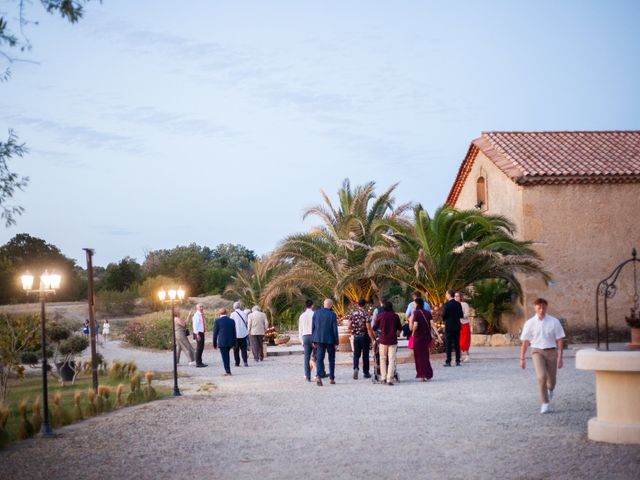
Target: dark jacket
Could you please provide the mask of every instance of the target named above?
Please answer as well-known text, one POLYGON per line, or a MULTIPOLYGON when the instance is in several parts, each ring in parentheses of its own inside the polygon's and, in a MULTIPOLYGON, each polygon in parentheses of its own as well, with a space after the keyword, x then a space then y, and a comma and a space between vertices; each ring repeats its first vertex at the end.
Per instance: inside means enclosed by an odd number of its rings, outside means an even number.
POLYGON ((392 311, 384 311, 378 315, 373 326, 374 331, 379 329, 378 342, 384 345, 397 345, 397 333, 403 329, 398 315, 392 311))
POLYGON ((225 315, 217 319, 214 324, 213 343, 214 348, 221 347, 233 347, 236 342, 236 329, 234 320, 225 315))
POLYGON ((328 308, 322 308, 314 312, 312 322, 312 342, 317 343, 339 345, 339 339, 337 325, 337 314, 328 308))
POLYGON ((450 332, 459 331, 461 330, 461 324, 460 320, 464 315, 461 304, 454 299, 451 299, 444 304, 442 316, 445 326, 445 330, 450 332))

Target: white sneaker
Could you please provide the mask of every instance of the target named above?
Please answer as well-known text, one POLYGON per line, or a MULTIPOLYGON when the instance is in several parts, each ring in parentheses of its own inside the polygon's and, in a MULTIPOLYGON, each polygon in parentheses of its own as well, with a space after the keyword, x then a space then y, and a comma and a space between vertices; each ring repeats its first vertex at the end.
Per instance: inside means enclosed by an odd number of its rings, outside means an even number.
POLYGON ((550 402, 552 400, 554 395, 554 391, 552 390, 548 390, 548 398, 550 402))
POLYGON ((194 366, 195 364, 195 362, 194 361, 190 361, 188 365, 190 366, 194 366))
POLYGON ((466 362, 470 361, 470 356, 467 354, 463 356, 462 361, 462 362, 466 362))
POLYGON ((549 404, 547 403, 542 403, 540 411, 541 414, 545 414, 549 412, 549 404))

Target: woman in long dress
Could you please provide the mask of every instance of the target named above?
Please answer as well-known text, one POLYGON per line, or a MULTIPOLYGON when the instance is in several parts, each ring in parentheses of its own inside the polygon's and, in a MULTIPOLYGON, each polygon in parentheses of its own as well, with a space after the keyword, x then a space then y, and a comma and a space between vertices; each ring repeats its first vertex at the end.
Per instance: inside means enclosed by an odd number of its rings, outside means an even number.
POLYGON ((179 312, 176 312, 174 320, 175 322, 175 331, 177 351, 176 352, 176 362, 179 363, 182 351, 183 349, 189 358, 189 365, 191 366, 195 364, 195 351, 187 336, 187 326, 186 321, 181 318, 179 312))
POLYGON ((424 309, 424 300, 418 297, 415 301, 415 308, 409 319, 409 327, 412 333, 414 340, 414 357, 416 369, 416 378, 422 381, 427 381, 433 377, 433 372, 429 357, 429 345, 432 341, 431 328, 431 321, 432 317, 430 312, 424 309))

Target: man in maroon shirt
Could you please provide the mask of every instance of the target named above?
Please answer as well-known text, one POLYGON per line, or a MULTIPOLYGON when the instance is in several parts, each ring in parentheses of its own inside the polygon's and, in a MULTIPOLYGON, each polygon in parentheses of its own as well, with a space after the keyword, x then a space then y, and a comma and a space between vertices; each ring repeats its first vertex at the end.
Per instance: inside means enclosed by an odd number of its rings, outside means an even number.
POLYGON ((394 312, 392 303, 389 301, 384 302, 384 309, 382 313, 378 314, 373 326, 373 330, 380 332, 378 337, 380 356, 380 362, 381 376, 384 382, 388 385, 393 385, 393 381, 396 365, 397 343, 397 338, 402 328, 399 316, 394 312), (387 356, 388 358, 388 368, 387 365, 387 356))

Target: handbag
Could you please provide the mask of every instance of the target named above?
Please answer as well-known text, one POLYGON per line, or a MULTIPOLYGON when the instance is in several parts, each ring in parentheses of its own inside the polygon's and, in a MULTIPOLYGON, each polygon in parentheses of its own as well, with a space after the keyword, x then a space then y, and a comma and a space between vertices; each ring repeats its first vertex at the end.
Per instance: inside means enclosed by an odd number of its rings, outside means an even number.
POLYGON ((413 350, 414 348, 414 336, 412 335, 413 336, 409 337, 408 346, 409 349, 413 350))

